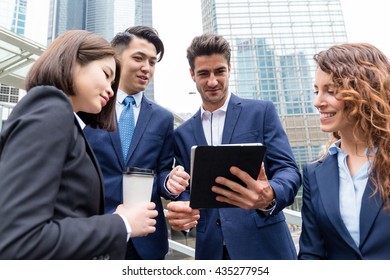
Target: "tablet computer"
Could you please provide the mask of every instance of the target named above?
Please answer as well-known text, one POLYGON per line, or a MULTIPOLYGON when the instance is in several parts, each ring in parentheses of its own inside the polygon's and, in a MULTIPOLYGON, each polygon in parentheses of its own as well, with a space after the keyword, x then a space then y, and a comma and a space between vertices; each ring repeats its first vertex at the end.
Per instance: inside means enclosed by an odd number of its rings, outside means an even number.
POLYGON ((239 144, 226 144, 214 146, 193 146, 191 149, 191 162, 190 199, 190 206, 193 208, 228 208, 237 206, 226 203, 216 201, 217 194, 211 191, 211 187, 215 185, 225 187, 214 182, 216 177, 221 176, 235 181, 245 186, 245 184, 237 177, 230 173, 230 167, 235 166, 247 172, 252 178, 257 179, 266 151, 266 147, 260 143, 243 143, 239 144))

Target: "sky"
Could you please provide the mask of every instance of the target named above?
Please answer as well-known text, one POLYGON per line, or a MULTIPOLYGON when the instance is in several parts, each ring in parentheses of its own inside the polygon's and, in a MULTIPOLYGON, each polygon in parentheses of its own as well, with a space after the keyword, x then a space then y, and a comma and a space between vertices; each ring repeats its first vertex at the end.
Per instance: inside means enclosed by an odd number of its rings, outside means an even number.
MULTIPOLYGON (((197 92, 195 84, 190 77, 188 63, 186 57, 186 50, 194 36, 200 35, 202 31, 200 0, 153 0, 153 23, 164 43, 165 51, 163 59, 157 64, 154 78, 155 82, 155 98, 158 103, 176 113, 195 113, 199 107, 201 101, 198 94, 189 94, 189 92, 197 92)), ((382 50, 386 55, 390 57, 390 36, 388 36, 388 20, 389 16, 387 0, 340 0, 342 6, 347 35, 349 42, 368 42, 382 50)), ((48 12, 48 6, 49 0, 30 0, 28 8, 33 10, 32 16, 28 19, 35 27, 26 32, 26 36, 41 44, 46 45, 46 39, 48 12), (36 32, 40 28, 45 28, 44 32, 36 32)))

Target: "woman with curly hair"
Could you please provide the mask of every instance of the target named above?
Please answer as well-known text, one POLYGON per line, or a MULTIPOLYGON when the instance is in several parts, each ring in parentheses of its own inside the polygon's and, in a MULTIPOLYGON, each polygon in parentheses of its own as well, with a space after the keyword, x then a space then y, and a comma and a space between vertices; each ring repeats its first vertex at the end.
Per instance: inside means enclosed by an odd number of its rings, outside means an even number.
POLYGON ((319 159, 305 165, 303 171, 303 185, 302 230, 298 259, 390 259, 390 65, 389 60, 378 48, 366 43, 353 43, 334 46, 313 56, 317 66, 314 89, 316 95, 314 103, 320 114, 320 130, 331 133, 332 137, 319 159))

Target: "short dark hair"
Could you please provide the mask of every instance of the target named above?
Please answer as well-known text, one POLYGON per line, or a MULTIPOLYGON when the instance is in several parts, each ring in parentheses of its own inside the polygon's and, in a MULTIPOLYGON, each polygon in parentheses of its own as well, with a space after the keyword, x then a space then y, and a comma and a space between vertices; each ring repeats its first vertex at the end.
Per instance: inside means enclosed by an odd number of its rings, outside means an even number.
POLYGON ((222 37, 223 36, 212 34, 205 34, 198 36, 194 37, 190 45, 187 49, 187 58, 190 66, 193 71, 194 69, 194 62, 196 57, 206 55, 208 56, 214 54, 219 54, 224 56, 229 64, 230 64, 231 53, 231 49, 229 44, 227 40, 222 37))
POLYGON ((116 93, 118 88, 120 75, 120 66, 119 61, 116 56, 116 53, 108 41, 101 36, 84 30, 71 30, 65 32, 53 41, 34 64, 31 68, 25 80, 25 87, 27 91, 36 86, 43 85, 51 85, 61 90, 67 95, 77 95, 74 86, 73 74, 76 63, 82 65, 86 65, 90 62, 108 57, 113 57, 116 62, 116 67, 115 80, 112 86, 114 95, 98 114, 93 114, 85 112, 78 112, 84 122, 92 127, 98 127, 113 131, 116 127, 115 112, 115 107, 116 93))
POLYGON ((111 42, 112 46, 116 48, 120 55, 125 49, 127 49, 134 36, 144 39, 151 43, 155 46, 158 57, 157 61, 159 62, 163 58, 164 52, 164 46, 162 42, 156 29, 146 26, 136 26, 128 28, 123 32, 118 32, 111 42))

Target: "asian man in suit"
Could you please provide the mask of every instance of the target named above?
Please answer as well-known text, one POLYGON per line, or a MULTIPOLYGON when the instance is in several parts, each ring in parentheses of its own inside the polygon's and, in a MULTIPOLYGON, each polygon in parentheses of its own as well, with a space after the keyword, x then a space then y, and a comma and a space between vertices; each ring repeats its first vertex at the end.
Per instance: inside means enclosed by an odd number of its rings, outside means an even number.
MULTIPOLYGON (((128 243, 126 259, 163 259, 168 251, 168 232, 161 197, 168 199, 176 198, 185 188, 188 184, 189 175, 180 167, 173 168, 173 129, 174 119, 172 113, 147 99, 143 92, 148 85, 154 74, 156 63, 162 59, 164 52, 164 46, 155 29, 144 26, 136 26, 117 34, 111 42, 118 53, 121 64, 121 74, 116 105, 116 110, 119 130, 112 132, 85 128, 85 133, 95 153, 103 172, 105 188, 106 213, 111 213, 122 201, 122 179, 124 167, 134 167, 151 169, 156 173, 151 201, 155 203, 158 212, 156 228, 155 232, 144 238, 131 238, 128 243), (121 114, 125 109, 124 102, 129 95, 132 100, 133 134, 129 147, 122 147, 125 141, 122 137, 121 114)), ((125 123, 130 123, 131 119, 125 119, 125 123)))
POLYGON ((294 159, 291 148, 274 106, 271 102, 266 101, 243 99, 229 92, 228 87, 231 67, 230 62, 231 50, 228 42, 221 35, 205 34, 194 38, 187 51, 191 77, 194 81, 201 96, 202 104, 198 112, 175 130, 175 155, 177 163, 184 166, 186 171, 190 171, 190 153, 192 145, 211 145, 259 142, 264 144, 267 148, 263 167, 256 181, 239 168, 232 167, 231 172, 242 180, 248 187, 244 187, 225 178, 217 177, 216 182, 226 186, 231 190, 213 187, 213 191, 218 194, 217 200, 235 205, 237 208, 221 208, 193 209, 189 207, 189 191, 182 193, 179 201, 169 202, 167 217, 172 228, 178 230, 187 230, 196 225, 196 259, 297 259, 296 250, 288 228, 282 210, 293 202, 301 181, 300 173, 294 159))

